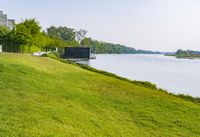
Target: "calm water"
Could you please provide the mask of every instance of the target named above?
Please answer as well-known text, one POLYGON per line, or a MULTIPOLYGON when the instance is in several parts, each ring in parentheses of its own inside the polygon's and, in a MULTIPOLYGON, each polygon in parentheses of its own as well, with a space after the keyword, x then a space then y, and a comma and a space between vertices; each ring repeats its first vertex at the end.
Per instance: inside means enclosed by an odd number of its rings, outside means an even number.
POLYGON ((162 55, 143 55, 139 54, 133 55, 118 55, 113 54, 109 55, 95 55, 98 57, 94 60, 82 62, 87 64, 92 67, 114 73, 121 76, 134 80, 147 81, 154 83, 159 87, 167 90, 173 93, 180 93, 187 94, 191 95, 195 97, 200 97, 200 60, 196 59, 193 60, 189 59, 177 59, 173 57, 170 57, 162 55))

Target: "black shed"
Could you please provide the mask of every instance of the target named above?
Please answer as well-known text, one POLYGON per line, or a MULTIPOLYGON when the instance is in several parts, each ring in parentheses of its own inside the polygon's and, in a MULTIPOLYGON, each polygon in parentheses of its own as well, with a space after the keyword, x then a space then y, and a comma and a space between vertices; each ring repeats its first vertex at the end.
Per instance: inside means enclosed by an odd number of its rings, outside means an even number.
POLYGON ((90 57, 90 48, 86 47, 66 47, 64 50, 64 56, 63 57, 67 59, 89 59, 90 57))

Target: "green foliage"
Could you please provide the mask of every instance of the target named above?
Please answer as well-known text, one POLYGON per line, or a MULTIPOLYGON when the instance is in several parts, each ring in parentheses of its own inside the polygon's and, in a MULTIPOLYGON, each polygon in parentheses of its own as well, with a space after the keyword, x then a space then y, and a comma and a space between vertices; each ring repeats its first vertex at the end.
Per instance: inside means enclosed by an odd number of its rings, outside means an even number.
POLYGON ((110 43, 102 42, 95 40, 90 39, 92 38, 86 38, 87 31, 83 29, 78 30, 78 31, 74 29, 66 27, 58 27, 52 26, 48 28, 47 29, 47 33, 43 32, 42 31, 40 26, 38 22, 34 19, 27 19, 22 22, 18 24, 16 24, 15 28, 11 31, 4 27, 0 27, 0 42, 3 46, 3 51, 6 52, 28 53, 37 52, 43 50, 47 51, 52 49, 59 48, 60 52, 64 52, 63 48, 65 47, 78 46, 84 45, 85 46, 89 46, 92 50, 92 52, 100 54, 102 53, 117 54, 132 54, 136 53, 153 54, 158 54, 158 52, 154 52, 142 50, 137 50, 133 48, 127 47, 123 45, 110 43))
POLYGON ((95 40, 90 39, 92 38, 85 38, 83 41, 83 43, 85 43, 93 50, 91 51, 99 54, 106 53, 112 54, 110 53, 115 54, 119 54, 132 53, 136 53, 136 50, 134 48, 130 48, 123 45, 118 44, 114 44, 110 43, 102 42, 95 40))
POLYGON ((185 50, 178 49, 180 50, 176 50, 178 51, 172 56, 176 56, 178 58, 200 58, 200 51, 185 50))
POLYGON ((69 41, 76 41, 76 31, 73 29, 66 27, 58 27, 52 26, 49 28, 47 28, 47 35, 52 38, 60 40, 69 41))
POLYGON ((52 26, 48 28, 47 29, 47 33, 48 37, 52 38, 53 40, 52 45, 58 47, 61 51, 62 52, 63 52, 63 48, 66 47, 76 46, 79 45, 77 41, 76 40, 76 31, 73 29, 66 27, 58 27, 52 26))
POLYGON ((85 38, 81 41, 81 45, 86 45, 86 46, 91 44, 91 39, 89 38, 85 38))
POLYGON ((10 32, 9 28, 4 26, 0 26, 0 44, 2 45, 6 44, 6 43, 8 40, 8 38, 7 38, 10 32))
POLYGON ((6 35, 10 32, 9 28, 5 26, 0 26, 0 37, 2 37, 6 35))
POLYGON ((31 20, 25 20, 22 22, 18 24, 17 23, 15 27, 12 31, 1 31, 0 29, 0 33, 3 32, 5 33, 6 32, 6 35, 0 35, 1 42, 3 46, 3 51, 6 52, 17 52, 26 53, 30 53, 34 52, 39 51, 45 48, 51 48, 56 46, 54 45, 53 47, 54 40, 50 38, 44 33, 42 32, 38 22, 34 19, 29 19, 31 20))
POLYGON ((17 26, 24 26, 26 30, 27 29, 28 30, 30 34, 34 36, 35 34, 35 36, 39 34, 41 34, 41 28, 39 24, 39 22, 38 22, 34 19, 28 19, 30 20, 27 19, 21 23, 17 24, 17 26))
POLYGON ((93 53, 102 54, 134 54, 138 53, 145 54, 160 54, 159 52, 155 52, 143 50, 136 50, 135 48, 127 47, 123 45, 110 43, 98 41, 97 40, 93 40, 90 38, 84 38, 81 43, 81 45, 86 45, 90 47, 93 53))
POLYGON ((53 44, 57 46, 56 47, 62 48, 67 47, 76 46, 79 44, 75 41, 67 41, 55 39, 54 41, 55 43, 53 44))
POLYGON ((12 30, 10 36, 11 34, 11 38, 14 42, 15 41, 21 45, 25 45, 29 46, 34 45, 34 44, 40 42, 38 41, 43 39, 40 39, 42 34, 41 35, 40 29, 41 29, 38 22, 35 21, 35 19, 29 19, 31 20, 26 20, 23 22, 16 25, 15 29, 12 30))
POLYGON ((9 136, 34 137, 40 136, 43 137, 64 137, 62 136, 71 137, 118 137, 145 137, 156 136, 167 137, 171 136, 176 137, 196 137, 200 136, 200 106, 193 103, 159 91, 130 83, 125 81, 86 70, 76 66, 51 59, 43 57, 33 57, 29 55, 15 54, 0 54, 0 130, 0 136, 5 137, 9 136))

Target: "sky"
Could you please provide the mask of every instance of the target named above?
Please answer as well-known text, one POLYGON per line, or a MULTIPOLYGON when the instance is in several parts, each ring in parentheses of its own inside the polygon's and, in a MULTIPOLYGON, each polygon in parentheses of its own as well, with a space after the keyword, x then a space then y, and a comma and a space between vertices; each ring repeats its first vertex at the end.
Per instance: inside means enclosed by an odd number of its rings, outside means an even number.
POLYGON ((158 51, 175 51, 178 49, 183 49, 200 50, 200 0, 0 0, 0 10, 3 10, 5 14, 8 14, 8 18, 14 19, 18 22, 20 22, 24 19, 31 18, 36 18, 40 23, 44 30, 48 27, 53 25, 56 26, 65 26, 76 29, 86 29, 88 32, 87 36, 102 41, 121 44, 138 49, 142 49, 158 51))

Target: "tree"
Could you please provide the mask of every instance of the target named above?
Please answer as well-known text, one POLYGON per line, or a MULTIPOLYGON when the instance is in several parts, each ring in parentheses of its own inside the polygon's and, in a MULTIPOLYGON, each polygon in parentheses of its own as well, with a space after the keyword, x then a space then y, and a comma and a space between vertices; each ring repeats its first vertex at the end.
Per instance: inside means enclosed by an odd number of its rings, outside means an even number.
POLYGON ((82 41, 86 36, 87 32, 85 29, 80 29, 80 30, 76 32, 76 36, 77 40, 79 43, 80 45, 82 41))
POLYGON ((76 31, 73 29, 66 27, 58 27, 58 28, 54 26, 49 27, 51 28, 47 28, 47 35, 52 38, 61 40, 70 41, 75 41, 76 39, 76 31))
POLYGON ((41 33, 41 26, 39 25, 39 21, 38 23, 35 19, 26 19, 26 20, 19 24, 17 25, 24 25, 26 29, 28 29, 29 30, 31 35, 37 35, 41 33))
POLYGON ((10 31, 8 27, 4 26, 0 26, 0 37, 7 35, 10 31))
POLYGON ((38 51, 42 50, 43 47, 48 47, 46 46, 51 45, 50 42, 52 42, 48 36, 43 32, 42 33, 41 28, 38 22, 34 19, 27 19, 22 22, 16 25, 14 29, 8 33, 9 34, 5 37, 8 38, 5 40, 4 38, 4 43, 7 43, 3 45, 4 50, 8 52, 23 52, 29 53, 38 51))
POLYGON ((81 41, 81 45, 87 45, 87 46, 91 45, 92 39, 90 38, 85 38, 81 41))
POLYGON ((76 34, 75 30, 70 28, 64 27, 59 27, 58 29, 58 33, 59 32, 62 39, 68 41, 75 41, 76 39, 76 34))
POLYGON ((5 26, 0 26, 0 44, 2 45, 6 44, 7 38, 7 37, 10 32, 9 28, 5 26))
POLYGON ((181 54, 185 54, 186 52, 180 49, 178 50, 177 50, 176 54, 181 55, 181 54))
POLYGON ((49 28, 47 28, 47 35, 51 38, 57 39, 61 39, 61 36, 59 32, 58 33, 58 28, 54 27, 56 26, 52 26, 49 28))

